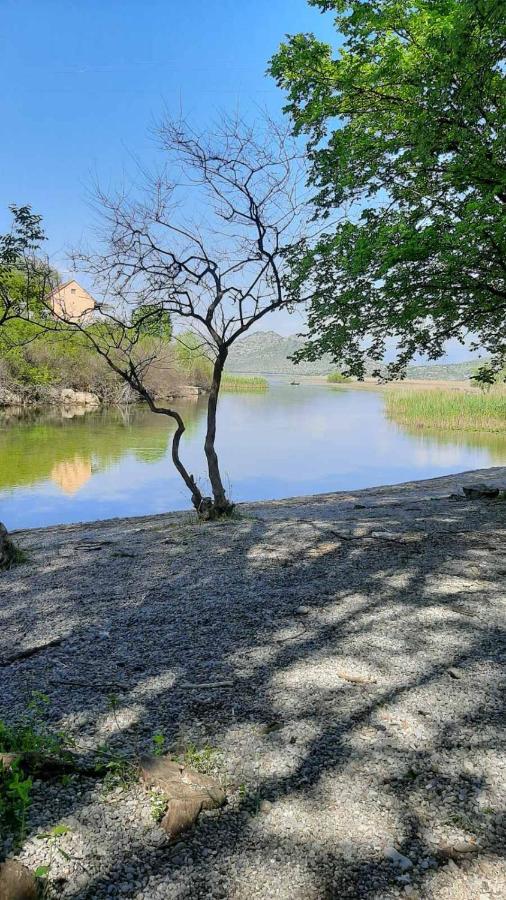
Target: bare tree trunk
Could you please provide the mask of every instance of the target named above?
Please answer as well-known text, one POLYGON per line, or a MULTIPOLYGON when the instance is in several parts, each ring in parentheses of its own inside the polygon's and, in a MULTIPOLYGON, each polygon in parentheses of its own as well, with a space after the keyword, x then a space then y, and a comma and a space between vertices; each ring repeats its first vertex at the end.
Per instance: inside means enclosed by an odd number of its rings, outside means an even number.
POLYGON ((173 412, 172 416, 178 424, 172 440, 171 454, 174 465, 186 484, 190 491, 194 508, 200 513, 204 505, 204 499, 197 485, 193 476, 187 470, 181 461, 179 455, 179 446, 181 438, 185 430, 184 422, 181 417, 173 412))
POLYGON ((211 514, 217 516, 230 514, 235 506, 227 499, 220 472, 218 458, 215 448, 217 406, 223 370, 228 353, 227 347, 221 346, 213 368, 213 374, 210 392, 208 400, 207 419, 207 429, 204 447, 207 460, 209 477, 213 495, 213 508, 211 514))
POLYGON ((191 494, 192 503, 197 512, 200 514, 209 507, 209 498, 204 498, 192 474, 190 474, 182 462, 179 455, 179 447, 182 436, 185 430, 184 422, 180 414, 173 409, 164 407, 157 407, 151 395, 137 379, 133 382, 132 380, 127 378, 128 383, 139 393, 148 404, 152 412, 168 416, 174 420, 177 426, 172 441, 171 454, 174 465, 184 481, 191 494))

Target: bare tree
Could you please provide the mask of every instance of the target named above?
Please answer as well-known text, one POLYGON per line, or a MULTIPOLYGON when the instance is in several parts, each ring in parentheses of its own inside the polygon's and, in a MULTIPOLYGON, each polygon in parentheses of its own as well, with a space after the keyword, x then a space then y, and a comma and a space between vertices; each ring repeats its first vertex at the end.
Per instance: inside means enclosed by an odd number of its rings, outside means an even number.
POLYGON ((77 323, 110 366, 148 403, 153 412, 169 416, 177 422, 172 444, 172 459, 191 494, 192 503, 201 516, 211 519, 231 512, 233 506, 225 491, 215 445, 218 401, 224 367, 231 345, 266 315, 289 305, 283 290, 284 254, 301 232, 303 169, 297 149, 285 128, 266 118, 254 128, 238 118, 223 117, 211 135, 199 135, 183 122, 165 121, 158 132, 167 163, 161 175, 142 174, 142 193, 133 199, 125 194, 112 197, 96 190, 101 219, 101 251, 74 254, 74 266, 91 274, 108 304, 101 304, 101 321, 90 327, 77 323), (180 458, 180 442, 186 426, 178 410, 159 403, 148 387, 148 373, 157 356, 156 348, 142 336, 167 313, 173 322, 176 335, 189 328, 197 334, 203 350, 213 361, 204 448, 212 496, 206 498, 180 458))

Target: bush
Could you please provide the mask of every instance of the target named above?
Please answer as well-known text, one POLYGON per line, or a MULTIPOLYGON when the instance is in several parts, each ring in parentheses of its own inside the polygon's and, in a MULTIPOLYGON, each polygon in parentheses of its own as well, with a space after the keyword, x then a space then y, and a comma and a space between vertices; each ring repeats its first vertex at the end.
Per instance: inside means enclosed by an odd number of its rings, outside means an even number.
POLYGON ((327 383, 347 383, 351 380, 349 376, 344 375, 338 371, 334 371, 336 372, 330 373, 327 377, 327 383))

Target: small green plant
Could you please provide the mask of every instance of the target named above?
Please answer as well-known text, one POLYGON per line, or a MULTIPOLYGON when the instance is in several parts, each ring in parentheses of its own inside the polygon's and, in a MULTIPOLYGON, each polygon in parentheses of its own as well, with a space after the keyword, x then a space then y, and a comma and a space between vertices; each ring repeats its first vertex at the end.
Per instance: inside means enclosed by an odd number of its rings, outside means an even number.
POLYGON ((48 831, 37 835, 38 840, 48 840, 49 859, 48 863, 37 867, 34 873, 35 877, 41 880, 44 886, 42 893, 42 897, 47 897, 49 892, 49 877, 54 864, 54 859, 57 854, 63 858, 66 862, 71 861, 75 861, 85 873, 90 874, 79 858, 70 854, 60 846, 60 840, 72 831, 68 826, 62 824, 55 826, 48 831))
POLYGON ((150 793, 151 815, 155 822, 160 822, 163 818, 167 810, 167 798, 160 791, 153 789, 150 793))
POLYGON ((164 735, 160 733, 155 733, 152 738, 152 749, 153 755, 157 756, 161 756, 165 753, 166 740, 164 735))
POLYGON ((15 566, 20 565, 28 561, 29 557, 27 553, 16 544, 11 541, 10 548, 10 553, 8 563, 3 567, 9 569, 15 566))
POLYGON ((207 745, 200 750, 194 743, 190 742, 185 749, 183 756, 183 762, 188 766, 204 774, 208 774, 214 767, 218 753, 218 750, 207 745))
POLYGON ((138 772, 137 767, 134 762, 111 748, 106 744, 102 744, 97 748, 96 755, 96 765, 95 767, 97 774, 103 776, 103 787, 104 793, 108 793, 117 788, 128 788, 137 780, 138 772))
POLYGON ((15 843, 22 843, 26 834, 26 822, 30 801, 30 795, 32 784, 32 779, 21 771, 19 761, 15 761, 9 766, 1 766, 0 771, 0 831, 12 835, 15 843))
POLYGON ((4 763, 0 763, 0 829, 11 835, 16 843, 22 841, 25 835, 27 813, 29 808, 32 783, 31 773, 37 770, 43 760, 49 759, 66 760, 72 741, 62 732, 52 732, 46 722, 49 699, 43 692, 34 691, 27 706, 27 710, 19 724, 9 725, 0 719, 0 753, 5 755, 4 763))

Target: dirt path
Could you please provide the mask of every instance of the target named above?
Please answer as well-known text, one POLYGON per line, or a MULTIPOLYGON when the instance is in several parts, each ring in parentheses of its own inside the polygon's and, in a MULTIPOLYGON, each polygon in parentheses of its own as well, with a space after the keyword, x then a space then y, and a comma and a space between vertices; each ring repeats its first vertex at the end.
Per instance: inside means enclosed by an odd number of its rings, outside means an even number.
POLYGON ((222 524, 199 526, 186 513, 19 532, 16 537, 29 560, 0 577, 2 719, 20 718, 33 689, 48 693, 51 723, 74 736, 84 757, 103 744, 132 757, 151 748, 153 735, 162 734, 174 752, 185 753, 222 779, 229 801, 223 810, 203 812, 195 829, 173 845, 153 819, 153 801, 141 786, 127 781, 106 792, 101 780, 82 777, 35 784, 28 837, 18 856, 31 868, 47 863, 51 847, 36 836, 63 822, 70 828, 51 859, 50 884, 53 896, 78 899, 116 897, 177 900, 200 898, 320 900, 324 898, 433 898, 437 900, 483 900, 506 895, 504 707, 500 691, 505 659, 506 505, 503 501, 449 499, 464 483, 506 483, 505 468, 378 489, 240 506, 237 518, 222 524))

